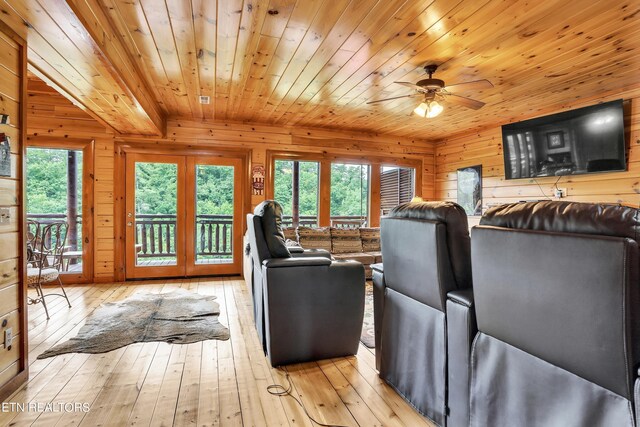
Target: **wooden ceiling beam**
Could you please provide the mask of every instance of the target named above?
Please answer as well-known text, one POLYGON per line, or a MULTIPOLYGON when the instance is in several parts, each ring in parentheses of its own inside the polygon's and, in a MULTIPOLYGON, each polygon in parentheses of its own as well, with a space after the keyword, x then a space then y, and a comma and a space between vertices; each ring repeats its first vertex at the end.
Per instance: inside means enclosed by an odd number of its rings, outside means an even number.
MULTIPOLYGON (((136 61, 132 58, 123 41, 116 31, 109 16, 97 0, 67 0, 68 5, 75 15, 68 17, 70 25, 77 18, 84 28, 77 28, 78 36, 88 33, 98 49, 99 60, 106 61, 112 72, 112 81, 133 101, 136 111, 132 111, 134 117, 139 121, 143 121, 147 123, 146 129, 152 129, 153 134, 161 135, 165 132, 166 124, 165 114, 158 105, 155 97, 147 82, 141 77, 142 73, 136 61)), ((56 0, 39 0, 49 2, 56 0)))
POLYGON ((140 74, 135 62, 126 49, 98 3, 93 0, 70 0, 66 2, 59 0, 1 0, 0 5, 3 20, 23 23, 26 29, 26 36, 29 48, 28 60, 32 68, 67 97, 117 132, 126 135, 163 135, 166 125, 165 115, 140 74))

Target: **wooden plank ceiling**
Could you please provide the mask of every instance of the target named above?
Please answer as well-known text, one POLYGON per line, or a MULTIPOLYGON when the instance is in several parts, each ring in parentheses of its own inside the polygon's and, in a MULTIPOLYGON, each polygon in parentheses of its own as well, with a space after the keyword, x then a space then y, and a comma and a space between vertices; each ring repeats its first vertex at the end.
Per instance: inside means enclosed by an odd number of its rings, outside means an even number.
POLYGON ((66 0, 0 0, 4 17, 28 22, 29 58, 33 71, 67 92, 78 103, 118 131, 127 134, 161 134, 167 117, 262 123, 280 125, 347 129, 432 139, 559 109, 574 101, 640 84, 640 5, 639 1, 547 0, 476 0, 471 1, 421 0, 66 0), (478 79, 489 79, 496 87, 462 94, 488 103, 478 111, 448 104, 440 117, 424 120, 409 113, 420 101, 413 98, 368 105, 367 101, 412 93, 393 81, 416 81, 425 77, 422 67, 430 62, 441 66, 435 76, 450 84, 478 79), (198 95, 211 96, 211 105, 199 104, 198 95))

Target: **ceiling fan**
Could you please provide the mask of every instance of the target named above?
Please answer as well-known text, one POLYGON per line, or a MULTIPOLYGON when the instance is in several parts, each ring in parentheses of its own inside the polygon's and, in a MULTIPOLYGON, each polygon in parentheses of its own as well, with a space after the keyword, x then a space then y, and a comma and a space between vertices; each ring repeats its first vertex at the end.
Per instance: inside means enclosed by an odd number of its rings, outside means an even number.
POLYGON ((443 106, 439 103, 443 101, 477 110, 486 104, 482 102, 455 94, 467 90, 479 90, 493 87, 493 84, 487 80, 478 80, 449 85, 445 86, 445 82, 440 79, 436 79, 432 77, 438 66, 434 64, 423 67, 430 77, 423 79, 414 84, 409 82, 393 82, 401 85, 414 89, 417 93, 366 102, 371 104, 393 100, 413 97, 422 96, 424 101, 412 111, 420 117, 431 118, 438 116, 443 110, 443 106))

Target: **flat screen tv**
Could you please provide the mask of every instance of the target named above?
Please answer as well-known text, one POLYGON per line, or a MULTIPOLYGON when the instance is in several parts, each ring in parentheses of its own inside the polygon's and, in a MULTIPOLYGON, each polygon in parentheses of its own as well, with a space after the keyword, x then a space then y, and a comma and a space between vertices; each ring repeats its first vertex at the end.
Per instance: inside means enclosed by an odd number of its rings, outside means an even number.
POLYGON ((626 170, 625 139, 623 116, 623 100, 618 100, 502 126, 503 149, 506 179, 528 178, 583 174, 626 170))

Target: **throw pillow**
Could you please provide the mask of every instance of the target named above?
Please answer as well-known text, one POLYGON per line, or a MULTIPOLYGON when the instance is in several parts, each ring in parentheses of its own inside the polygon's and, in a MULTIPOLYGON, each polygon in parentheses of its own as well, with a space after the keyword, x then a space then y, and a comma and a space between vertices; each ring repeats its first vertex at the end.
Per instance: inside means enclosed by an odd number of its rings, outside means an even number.
POLYGON ((363 252, 378 252, 381 250, 380 241, 380 228, 374 228, 360 227, 360 235, 362 242, 363 252))
POLYGON ((344 253, 359 253, 363 252, 362 242, 360 236, 360 232, 358 228, 339 228, 331 227, 331 232, 332 252, 337 254, 344 253))
POLYGON ((291 240, 297 242, 297 238, 296 229, 295 227, 284 227, 283 230, 284 236, 286 240, 291 240))
POLYGON ((298 240, 301 247, 305 249, 324 249, 331 252, 331 235, 329 227, 306 227, 300 226, 297 228, 298 240))

